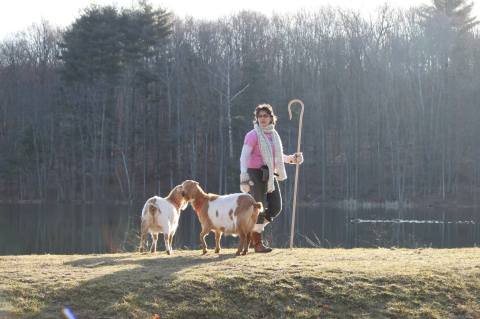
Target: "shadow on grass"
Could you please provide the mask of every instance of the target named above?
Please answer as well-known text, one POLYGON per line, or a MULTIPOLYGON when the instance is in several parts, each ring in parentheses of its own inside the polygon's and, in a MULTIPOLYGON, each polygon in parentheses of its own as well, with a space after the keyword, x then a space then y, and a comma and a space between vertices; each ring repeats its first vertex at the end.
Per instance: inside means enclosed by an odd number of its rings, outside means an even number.
POLYGON ((19 316, 13 313, 8 311, 0 310, 0 318, 5 319, 15 319, 20 318, 19 316))
MULTIPOLYGON (((45 297, 46 305, 33 317, 38 318, 60 318, 62 309, 68 307, 80 318, 150 318, 153 313, 163 309, 170 301, 171 305, 180 300, 182 292, 177 290, 175 286, 178 278, 178 273, 187 268, 194 268, 199 265, 218 262, 237 257, 233 254, 226 254, 216 255, 212 252, 204 256, 196 255, 183 256, 179 255, 168 256, 161 253, 155 255, 138 253, 125 256, 106 256, 85 258, 65 263, 70 266, 98 270, 102 267, 113 268, 111 273, 93 278, 82 282, 77 286, 70 288, 60 288, 52 292, 48 292, 45 297), (115 266, 119 266, 121 270, 115 270, 115 266)), ((196 290, 205 288, 201 282, 197 282, 195 287, 188 287, 196 290)))

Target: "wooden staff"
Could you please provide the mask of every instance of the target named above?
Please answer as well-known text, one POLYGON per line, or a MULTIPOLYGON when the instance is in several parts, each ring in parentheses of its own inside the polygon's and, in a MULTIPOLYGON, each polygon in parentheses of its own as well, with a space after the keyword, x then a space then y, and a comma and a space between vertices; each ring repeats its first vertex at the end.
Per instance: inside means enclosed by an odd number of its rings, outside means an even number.
MULTIPOLYGON (((297 189, 299 169, 299 165, 300 164, 296 163, 295 177, 294 184, 293 206, 292 215, 291 229, 290 240, 290 248, 293 248, 295 221, 296 205, 297 189)), ((288 104, 288 109, 290 121, 292 118, 291 105, 294 103, 299 103, 301 107, 299 122, 298 136, 297 147, 297 152, 295 153, 300 153, 301 139, 302 125, 304 108, 304 104, 301 100, 297 99, 292 99, 288 104)))

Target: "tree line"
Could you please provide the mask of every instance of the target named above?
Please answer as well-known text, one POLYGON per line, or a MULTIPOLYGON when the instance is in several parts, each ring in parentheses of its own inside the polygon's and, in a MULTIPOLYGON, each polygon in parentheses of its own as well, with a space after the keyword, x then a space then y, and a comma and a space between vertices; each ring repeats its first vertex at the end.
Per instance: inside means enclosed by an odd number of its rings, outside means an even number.
MULTIPOLYGON (((400 10, 384 6, 369 18, 352 11, 329 8, 268 17, 256 12, 246 11, 214 21, 207 21, 190 18, 181 19, 166 11, 143 2, 127 9, 105 6, 90 6, 66 29, 56 29, 47 21, 0 42, 0 198, 6 200, 80 201, 141 200, 152 194, 166 194, 171 187, 188 178, 198 180, 207 191, 221 193, 238 191, 239 157, 244 135, 252 127, 253 109, 259 103, 271 103, 279 117, 278 129, 288 154, 296 150, 298 111, 290 122, 286 107, 289 100, 299 97, 306 104, 302 142, 305 161, 300 170, 300 202, 309 203, 348 199, 367 201, 454 201, 476 204, 480 183, 480 38, 471 3, 459 0, 436 0, 429 6, 400 10)), ((293 178, 284 183, 284 197, 290 198, 293 178)))

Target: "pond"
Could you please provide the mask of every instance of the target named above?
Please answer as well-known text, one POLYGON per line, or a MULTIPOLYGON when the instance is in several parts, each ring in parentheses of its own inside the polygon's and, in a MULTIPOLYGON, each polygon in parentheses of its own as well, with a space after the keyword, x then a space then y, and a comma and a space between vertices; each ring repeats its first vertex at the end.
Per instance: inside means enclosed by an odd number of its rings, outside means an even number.
MULTIPOLYGON (((441 248, 478 246, 480 242, 480 212, 476 209, 412 209, 404 210, 382 209, 360 209, 352 210, 333 207, 302 207, 297 208, 295 247, 323 247, 327 248, 340 247, 350 248, 355 247, 432 247, 441 248)), ((81 205, 49 204, 0 204, 0 254, 34 254, 53 253, 57 254, 118 252, 134 250, 138 247, 140 218, 143 202, 130 205, 101 205, 97 204, 81 205)), ((179 228, 174 240, 174 249, 199 249, 199 240, 200 226, 194 211, 190 207, 182 213, 179 228)), ((265 238, 274 247, 288 247, 290 232, 290 209, 286 208, 272 224, 266 227, 265 238)), ((223 247, 236 247, 239 238, 225 237, 221 240, 223 247)), ((208 243, 212 248, 214 238, 213 234, 208 236, 208 243)), ((163 241, 159 241, 159 246, 163 251, 163 241)))

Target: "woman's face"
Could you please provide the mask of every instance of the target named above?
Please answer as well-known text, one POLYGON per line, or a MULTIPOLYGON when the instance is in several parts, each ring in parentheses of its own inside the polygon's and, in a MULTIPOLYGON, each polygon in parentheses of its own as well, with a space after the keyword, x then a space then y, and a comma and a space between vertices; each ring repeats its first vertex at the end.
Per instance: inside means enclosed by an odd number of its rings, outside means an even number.
POLYGON ((260 111, 257 115, 257 120, 259 124, 261 127, 265 127, 271 124, 272 120, 271 116, 265 111, 260 111))

